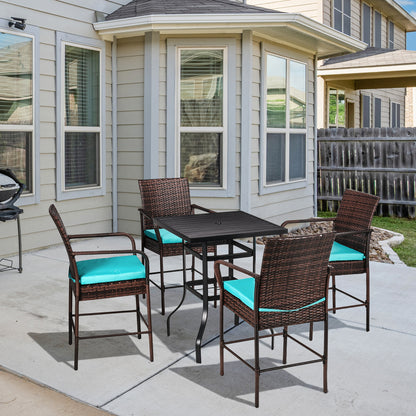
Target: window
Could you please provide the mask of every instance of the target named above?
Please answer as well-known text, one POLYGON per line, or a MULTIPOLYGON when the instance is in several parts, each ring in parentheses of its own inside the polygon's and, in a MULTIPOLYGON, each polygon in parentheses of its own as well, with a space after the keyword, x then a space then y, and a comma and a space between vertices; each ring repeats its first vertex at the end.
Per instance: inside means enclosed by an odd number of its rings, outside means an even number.
POLYGON ((266 68, 265 73, 264 92, 265 122, 266 126, 265 133, 265 153, 264 176, 266 186, 306 179, 306 64, 290 60, 267 52, 265 62, 266 68))
POLYGON ((102 89, 104 84, 102 71, 103 65, 103 53, 100 41, 91 40, 92 44, 98 47, 74 42, 79 38, 73 38, 69 35, 59 33, 57 43, 59 60, 58 81, 60 98, 57 103, 58 113, 62 115, 57 122, 58 136, 58 157, 57 200, 87 196, 102 195, 104 191, 103 164, 104 146, 103 131, 104 121, 103 103, 104 95, 102 89))
POLYGON ((388 29, 388 48, 390 49, 394 49, 394 23, 390 21, 389 20, 388 29))
POLYGON ((226 87, 224 49, 202 49, 180 48, 179 53, 180 68, 179 75, 179 136, 179 160, 180 176, 188 178, 191 186, 206 187, 224 187, 224 175, 225 111, 225 96, 224 91, 226 87))
POLYGON ((400 104, 396 103, 391 103, 391 127, 399 127, 401 126, 400 119, 400 104))
POLYGON ((381 48, 382 44, 381 46, 381 15, 378 11, 374 11, 374 47, 381 48))
POLYGON ((351 0, 333 0, 333 27, 337 30, 346 34, 349 35, 351 34, 351 0))
POLYGON ((368 95, 362 94, 361 97, 362 110, 361 113, 361 124, 363 128, 367 127, 371 127, 371 97, 368 95))
POLYGON ((366 43, 367 43, 367 45, 371 46, 371 27, 372 29, 371 20, 371 7, 364 3, 363 2, 362 7, 362 41, 366 43))
POLYGON ((379 98, 374 98, 374 128, 381 127, 381 99, 379 98))
POLYGON ((346 108, 345 105, 345 91, 332 88, 329 88, 329 97, 328 104, 329 116, 328 123, 329 127, 345 127, 346 108))
POLYGON ((0 35, 0 166, 4 168, 10 168, 24 185, 24 194, 33 194, 35 190, 34 179, 34 142, 35 138, 34 93, 34 40, 32 36, 18 34, 1 30, 0 35))

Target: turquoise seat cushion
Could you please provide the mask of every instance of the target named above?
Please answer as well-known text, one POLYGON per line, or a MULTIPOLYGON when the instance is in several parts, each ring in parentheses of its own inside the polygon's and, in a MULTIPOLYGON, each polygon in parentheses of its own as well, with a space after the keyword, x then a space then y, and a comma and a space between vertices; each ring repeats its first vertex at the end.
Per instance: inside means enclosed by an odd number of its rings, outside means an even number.
POLYGON ((337 242, 334 242, 330 255, 329 262, 344 261, 361 261, 365 259, 365 255, 358 251, 341 244, 337 242))
MULTIPOLYGON (((182 243, 182 239, 169 231, 165 229, 159 229, 159 231, 162 241, 163 244, 167 244, 182 243)), ((144 231, 144 232, 146 236, 156 241, 157 241, 156 231, 153 229, 148 229, 144 231)))
MULTIPOLYGON (((138 279, 146 278, 145 267, 140 261, 138 257, 134 255, 129 255, 125 256, 92 259, 77 261, 77 266, 81 285, 93 284, 138 279)), ((69 272, 69 276, 73 281, 74 279, 69 272)))
MULTIPOLYGON (((227 281, 224 282, 224 289, 234 296, 241 300, 246 306, 253 310, 254 308, 254 302, 255 280, 254 278, 246 278, 244 279, 239 279, 227 281)), ((325 297, 310 304, 300 307, 301 308, 287 310, 281 309, 277 309, 259 308, 259 312, 295 312, 309 307, 320 303, 325 301, 325 297)))

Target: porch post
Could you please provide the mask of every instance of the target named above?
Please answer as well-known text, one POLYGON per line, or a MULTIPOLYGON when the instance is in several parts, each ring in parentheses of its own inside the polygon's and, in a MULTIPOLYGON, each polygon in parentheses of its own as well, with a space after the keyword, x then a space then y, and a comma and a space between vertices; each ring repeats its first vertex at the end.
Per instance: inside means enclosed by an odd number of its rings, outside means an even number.
POLYGON ((160 32, 145 32, 144 80, 144 179, 155 178, 159 177, 159 84, 160 52, 160 32))

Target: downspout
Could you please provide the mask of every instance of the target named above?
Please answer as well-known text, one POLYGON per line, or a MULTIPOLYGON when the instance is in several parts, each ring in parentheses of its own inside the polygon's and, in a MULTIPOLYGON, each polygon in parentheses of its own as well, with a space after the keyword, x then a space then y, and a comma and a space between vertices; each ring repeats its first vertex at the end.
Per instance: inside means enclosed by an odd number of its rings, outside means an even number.
POLYGON ((118 171, 118 148, 117 144, 118 140, 117 131, 117 93, 117 39, 114 36, 112 46, 112 198, 113 232, 118 232, 118 185, 117 187, 118 177, 117 173, 118 171))
POLYGON ((314 192, 313 211, 313 215, 316 217, 318 214, 318 204, 317 200, 318 184, 318 171, 317 173, 318 165, 318 150, 317 127, 317 123, 318 119, 317 115, 318 111, 317 112, 318 88, 318 82, 317 69, 318 59, 315 54, 314 61, 314 111, 313 120, 314 128, 313 126, 314 134, 314 192))

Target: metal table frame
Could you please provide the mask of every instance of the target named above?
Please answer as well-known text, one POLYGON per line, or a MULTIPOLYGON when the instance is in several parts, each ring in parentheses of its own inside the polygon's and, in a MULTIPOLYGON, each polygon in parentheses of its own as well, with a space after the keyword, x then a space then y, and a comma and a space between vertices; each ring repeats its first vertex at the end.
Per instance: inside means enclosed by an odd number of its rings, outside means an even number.
MULTIPOLYGON (((235 259, 253 256, 253 271, 255 271, 256 259, 256 237, 270 235, 278 235, 286 233, 287 229, 249 214, 242 211, 229 211, 220 213, 199 214, 186 216, 166 217, 159 217, 154 219, 154 224, 160 228, 164 228, 182 238, 183 242, 183 272, 184 292, 180 303, 169 315, 167 321, 168 336, 170 332, 170 320, 172 316, 182 305, 187 290, 202 299, 203 303, 201 322, 195 344, 196 356, 196 362, 201 364, 201 354, 202 340, 208 317, 208 301, 219 299, 217 295, 209 296, 208 287, 215 279, 208 277, 208 262, 223 259, 233 262, 235 259), (202 261, 202 280, 186 281, 186 251, 202 261), (228 254, 208 254, 208 247, 214 245, 224 245, 228 245, 228 254), (253 247, 251 248, 235 240, 243 238, 253 238, 253 247), (197 285, 202 286, 202 294, 195 289, 197 285), (235 253, 235 248, 241 250, 235 253)), ((232 271, 228 278, 233 279, 232 271)))

